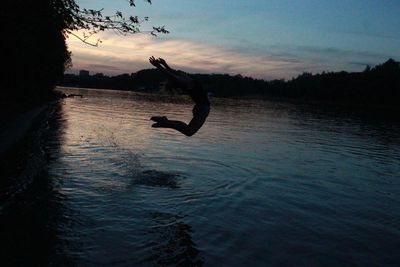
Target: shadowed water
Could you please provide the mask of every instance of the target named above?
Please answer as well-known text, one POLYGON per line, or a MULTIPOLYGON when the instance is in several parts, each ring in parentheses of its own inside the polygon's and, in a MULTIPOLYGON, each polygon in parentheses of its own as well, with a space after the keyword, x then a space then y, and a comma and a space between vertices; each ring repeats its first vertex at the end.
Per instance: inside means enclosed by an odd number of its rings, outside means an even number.
POLYGON ((245 100, 212 99, 212 109, 207 122, 197 134, 189 138, 171 130, 151 128, 150 116, 165 115, 172 119, 190 121, 192 105, 186 98, 173 98, 114 91, 62 89, 68 93, 84 94, 84 98, 69 98, 64 100, 55 121, 63 124, 47 137, 45 151, 48 156, 47 173, 57 183, 56 192, 62 209, 57 230, 58 246, 62 247, 55 260, 66 259, 73 265, 84 266, 397 266, 400 262, 397 251, 400 246, 400 124, 395 120, 366 117, 361 113, 326 110, 309 106, 245 100))

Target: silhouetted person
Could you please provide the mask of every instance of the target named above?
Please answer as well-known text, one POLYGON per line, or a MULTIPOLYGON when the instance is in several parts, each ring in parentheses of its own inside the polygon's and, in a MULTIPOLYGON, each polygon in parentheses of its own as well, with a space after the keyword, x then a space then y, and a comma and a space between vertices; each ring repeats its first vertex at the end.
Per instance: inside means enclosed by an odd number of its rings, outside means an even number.
POLYGON ((153 127, 160 128, 172 128, 188 136, 191 136, 199 130, 205 122, 210 110, 210 103, 207 94, 199 82, 197 82, 182 72, 171 69, 163 58, 156 59, 152 56, 149 60, 151 64, 164 73, 168 78, 166 86, 170 88, 173 87, 182 89, 182 91, 190 96, 195 103, 193 110, 193 117, 189 124, 187 124, 181 121, 170 120, 165 116, 159 116, 151 117, 151 120, 157 122, 151 126, 153 127))

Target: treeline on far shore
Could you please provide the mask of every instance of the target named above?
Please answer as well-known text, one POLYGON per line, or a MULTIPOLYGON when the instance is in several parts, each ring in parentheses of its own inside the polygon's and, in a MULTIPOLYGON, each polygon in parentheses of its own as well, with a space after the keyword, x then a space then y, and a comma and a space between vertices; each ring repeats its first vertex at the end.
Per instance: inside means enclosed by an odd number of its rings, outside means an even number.
MULTIPOLYGON (((189 74, 195 79, 202 83, 206 90, 215 96, 226 97, 236 97, 266 99, 288 99, 306 101, 320 101, 337 103, 350 103, 397 107, 400 100, 400 63, 389 58, 385 63, 370 67, 361 72, 326 72, 315 74, 305 72, 297 77, 287 81, 282 79, 267 81, 239 75, 233 76, 225 74, 189 74)), ((86 72, 82 75, 65 74, 63 80, 58 84, 61 86, 114 89, 147 92, 154 92, 159 90, 165 80, 164 75, 155 69, 149 69, 130 74, 124 74, 111 77, 100 74, 90 75, 86 72)))

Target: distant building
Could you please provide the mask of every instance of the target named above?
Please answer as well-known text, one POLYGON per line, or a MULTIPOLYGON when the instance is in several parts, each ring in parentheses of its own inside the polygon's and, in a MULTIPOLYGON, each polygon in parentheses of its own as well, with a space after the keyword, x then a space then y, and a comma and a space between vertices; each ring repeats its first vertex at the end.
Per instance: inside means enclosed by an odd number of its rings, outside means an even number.
POLYGON ((89 75, 89 71, 85 70, 80 70, 79 72, 79 76, 84 77, 90 76, 89 75))

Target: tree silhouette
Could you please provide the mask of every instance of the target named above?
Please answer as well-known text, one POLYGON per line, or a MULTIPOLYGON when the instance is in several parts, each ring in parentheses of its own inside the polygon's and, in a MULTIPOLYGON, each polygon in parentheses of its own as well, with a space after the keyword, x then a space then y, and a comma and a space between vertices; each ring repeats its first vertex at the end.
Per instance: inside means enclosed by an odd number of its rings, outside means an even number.
MULTIPOLYGON (((65 32, 69 34, 73 35, 88 44, 95 46, 100 42, 99 38, 95 44, 87 41, 92 36, 101 31, 112 30, 120 34, 133 34, 142 32, 140 28, 143 23, 149 21, 148 17, 141 18, 137 16, 131 15, 129 17, 125 17, 121 11, 117 11, 113 14, 109 15, 103 15, 103 9, 98 10, 81 8, 77 4, 75 0, 52 0, 52 2, 56 11, 64 21, 65 32), (72 31, 85 30, 81 36, 79 36, 72 31)), ((151 30, 145 32, 155 35, 161 33, 165 34, 168 33, 164 26, 153 26, 151 30)), ((136 5, 134 0, 129 0, 129 4, 132 8, 136 5)), ((151 0, 142 0, 145 1, 151 4, 151 0)))
MULTIPOLYGON (((148 17, 140 18, 134 15, 126 17, 119 10, 110 15, 104 15, 103 10, 83 9, 73 0, 4 0, 0 11, 3 23, 2 42, 3 53, 8 56, 3 56, 3 78, 0 82, 0 106, 25 107, 48 99, 54 95, 52 90, 58 80, 62 79, 65 69, 71 65, 70 53, 66 44, 67 35, 75 35, 84 42, 96 46, 100 41, 89 43, 88 38, 101 31, 112 30, 120 34, 133 34, 141 32, 140 28, 144 22, 148 21, 148 17), (77 30, 82 30, 83 36, 77 34, 77 30)), ((163 26, 154 28, 146 33, 155 35, 161 33, 169 33, 163 26)), ((135 0, 129 0, 128 4, 134 8, 135 0)), ((143 0, 150 4, 151 0, 143 0)))

